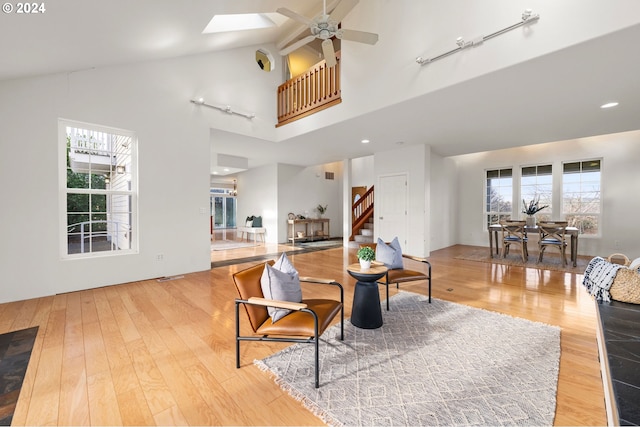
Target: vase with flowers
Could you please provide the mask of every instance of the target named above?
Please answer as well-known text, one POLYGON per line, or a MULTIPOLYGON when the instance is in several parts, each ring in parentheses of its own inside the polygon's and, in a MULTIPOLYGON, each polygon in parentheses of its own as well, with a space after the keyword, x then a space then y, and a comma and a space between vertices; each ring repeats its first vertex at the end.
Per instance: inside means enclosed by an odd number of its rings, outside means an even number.
POLYGON ((527 215, 526 221, 526 225, 532 227, 536 225, 536 220, 535 215, 540 211, 548 207, 548 205, 540 206, 539 201, 539 196, 535 196, 528 204, 523 198, 523 208, 522 212, 527 215))

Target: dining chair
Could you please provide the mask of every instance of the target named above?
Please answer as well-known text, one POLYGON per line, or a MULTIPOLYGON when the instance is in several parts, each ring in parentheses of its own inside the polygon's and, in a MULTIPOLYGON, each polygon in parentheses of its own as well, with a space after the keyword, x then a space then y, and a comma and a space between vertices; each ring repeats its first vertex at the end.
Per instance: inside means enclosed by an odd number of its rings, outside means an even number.
POLYGON ((562 260, 563 267, 566 266, 566 252, 567 242, 565 238, 565 234, 568 223, 567 221, 539 221, 538 224, 539 240, 538 244, 539 248, 538 263, 542 262, 544 252, 547 247, 554 247, 559 250, 562 260))
POLYGON ((526 225, 526 221, 504 220, 500 222, 502 229, 502 256, 504 259, 508 255, 511 244, 519 245, 521 250, 521 255, 523 263, 526 263, 528 256, 528 252, 527 243, 528 239, 525 227, 526 225))

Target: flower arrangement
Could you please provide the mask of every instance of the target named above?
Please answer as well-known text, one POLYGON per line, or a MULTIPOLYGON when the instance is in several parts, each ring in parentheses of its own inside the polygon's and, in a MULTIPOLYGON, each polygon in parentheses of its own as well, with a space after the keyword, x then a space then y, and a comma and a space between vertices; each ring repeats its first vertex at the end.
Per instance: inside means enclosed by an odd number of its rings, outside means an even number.
POLYGON ((375 260, 375 252, 371 247, 367 246, 362 246, 364 247, 359 248, 357 252, 357 258, 366 261, 371 261, 375 260))
POLYGON ((326 212, 328 205, 322 206, 320 203, 316 208, 316 209, 320 215, 322 215, 326 212))
POLYGON ((538 212, 548 207, 548 205, 540 206, 539 205, 539 196, 535 197, 527 204, 523 198, 523 208, 522 212, 528 215, 534 215, 538 212))

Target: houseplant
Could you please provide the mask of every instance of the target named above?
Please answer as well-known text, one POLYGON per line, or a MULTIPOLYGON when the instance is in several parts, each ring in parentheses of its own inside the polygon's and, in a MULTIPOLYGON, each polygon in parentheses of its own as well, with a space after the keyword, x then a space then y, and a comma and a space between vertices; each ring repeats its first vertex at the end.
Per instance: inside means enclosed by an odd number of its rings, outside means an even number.
POLYGON ((544 209, 549 205, 539 206, 539 196, 535 197, 528 203, 523 199, 523 208, 522 212, 527 215, 527 226, 536 226, 535 214, 544 209))
POLYGON ((357 252, 357 256, 360 263, 361 269, 365 270, 370 268, 372 262, 375 258, 375 251, 371 247, 367 246, 362 246, 364 247, 359 248, 357 252))
POLYGON ((323 205, 319 204, 316 208, 317 212, 318 212, 320 217, 326 212, 328 205, 321 206, 323 205))

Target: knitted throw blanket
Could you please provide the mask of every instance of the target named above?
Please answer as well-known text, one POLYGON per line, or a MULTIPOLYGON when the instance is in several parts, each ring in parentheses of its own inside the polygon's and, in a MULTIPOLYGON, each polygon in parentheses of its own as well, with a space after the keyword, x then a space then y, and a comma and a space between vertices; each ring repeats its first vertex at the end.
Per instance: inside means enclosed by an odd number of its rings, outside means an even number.
POLYGON ((619 269, 624 267, 622 265, 610 263, 610 262, 601 257, 596 257, 591 260, 587 266, 584 274, 583 285, 587 288, 588 292, 598 300, 609 302, 611 300, 609 291, 619 269))

